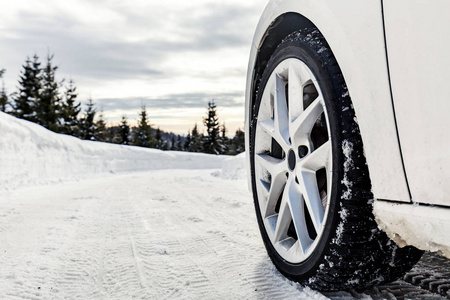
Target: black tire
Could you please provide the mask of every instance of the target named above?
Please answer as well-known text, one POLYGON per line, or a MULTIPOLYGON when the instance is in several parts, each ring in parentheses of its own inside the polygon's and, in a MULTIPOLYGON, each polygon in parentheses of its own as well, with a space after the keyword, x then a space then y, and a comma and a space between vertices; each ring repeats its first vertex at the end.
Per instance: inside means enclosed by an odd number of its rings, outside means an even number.
POLYGON ((287 277, 293 280, 320 290, 343 290, 353 288, 364 288, 398 279, 408 271, 420 258, 423 252, 413 247, 400 248, 388 238, 386 234, 378 229, 373 214, 373 199, 368 169, 363 152, 363 144, 350 97, 343 76, 330 48, 323 37, 317 29, 307 29, 292 33, 282 41, 271 57, 263 74, 257 93, 250 129, 250 158, 253 195, 257 218, 262 237, 269 256, 279 271, 287 277), (323 94, 331 132, 332 158, 332 187, 327 216, 322 234, 313 253, 303 261, 294 264, 286 260, 277 252, 268 235, 260 212, 255 171, 255 138, 262 95, 271 74, 278 64, 288 58, 296 58, 304 62, 314 75, 323 94), (353 151, 343 151, 350 147, 353 151))

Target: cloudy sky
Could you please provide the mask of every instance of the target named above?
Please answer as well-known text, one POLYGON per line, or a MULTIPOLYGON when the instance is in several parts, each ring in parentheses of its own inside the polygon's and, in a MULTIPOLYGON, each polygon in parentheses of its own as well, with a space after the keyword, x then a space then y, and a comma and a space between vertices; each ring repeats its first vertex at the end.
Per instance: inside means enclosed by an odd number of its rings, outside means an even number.
POLYGON ((54 61, 59 67, 57 74, 58 79, 74 79, 78 90, 79 99, 83 102, 91 96, 98 108, 102 107, 106 119, 110 125, 116 124, 124 114, 133 123, 137 118, 142 103, 146 106, 152 124, 159 126, 164 130, 184 134, 196 123, 201 124, 208 100, 215 99, 220 120, 225 122, 229 130, 229 135, 233 135, 236 129, 244 126, 244 101, 245 79, 251 40, 259 18, 268 0, 164 0, 82 0, 70 1, 48 0, 12 0, 0 10, 0 69, 5 68, 4 82, 8 92, 15 92, 21 68, 27 56, 37 55, 44 61, 48 52, 54 54, 54 61))

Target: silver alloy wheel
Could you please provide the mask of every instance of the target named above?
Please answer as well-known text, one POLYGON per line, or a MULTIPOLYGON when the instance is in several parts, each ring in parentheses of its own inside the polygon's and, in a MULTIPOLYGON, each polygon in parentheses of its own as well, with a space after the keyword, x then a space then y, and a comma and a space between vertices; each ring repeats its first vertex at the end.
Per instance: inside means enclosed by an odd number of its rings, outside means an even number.
POLYGON ((291 263, 298 263, 307 259, 316 247, 321 237, 326 220, 330 201, 332 177, 332 155, 330 129, 325 103, 318 82, 306 64, 295 58, 287 58, 277 65, 270 76, 264 89, 258 114, 255 136, 255 165, 256 187, 261 216, 268 236, 275 249, 282 258, 291 263))

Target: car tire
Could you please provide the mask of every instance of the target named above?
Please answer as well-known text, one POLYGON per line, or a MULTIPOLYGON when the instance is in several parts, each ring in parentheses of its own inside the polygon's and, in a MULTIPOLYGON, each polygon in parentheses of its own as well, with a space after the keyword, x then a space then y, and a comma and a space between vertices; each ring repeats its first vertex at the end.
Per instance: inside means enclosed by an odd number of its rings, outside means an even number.
POLYGON ((320 290, 336 290, 367 287, 395 280, 408 271, 420 258, 423 252, 411 246, 400 248, 379 229, 373 215, 373 196, 360 133, 350 95, 339 67, 325 39, 317 29, 305 29, 293 33, 286 37, 276 49, 268 62, 258 87, 250 128, 250 156, 252 189, 258 224, 268 255, 280 272, 290 279, 320 290))

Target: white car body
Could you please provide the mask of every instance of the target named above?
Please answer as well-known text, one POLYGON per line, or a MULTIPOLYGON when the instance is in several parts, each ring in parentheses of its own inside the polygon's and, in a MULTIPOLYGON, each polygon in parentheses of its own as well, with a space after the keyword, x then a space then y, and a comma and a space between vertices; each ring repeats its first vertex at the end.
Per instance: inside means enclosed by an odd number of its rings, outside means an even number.
MULTIPOLYGON (((450 259, 450 184, 446 184, 450 177, 450 122, 447 116, 450 106, 450 24, 447 17, 450 12, 450 1, 402 0, 272 0, 268 4, 259 22, 253 39, 247 77, 246 102, 246 143, 249 143, 249 125, 258 77, 264 68, 267 58, 286 35, 311 22, 318 28, 329 44, 340 67, 349 90, 362 136, 365 154, 369 169, 375 201, 374 212, 379 226, 400 246, 411 245, 424 250, 436 251, 450 259)), ((247 155, 247 166, 251 165, 247 155)))

